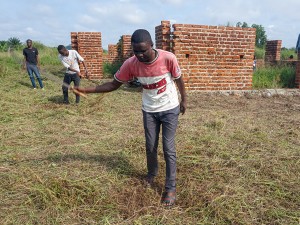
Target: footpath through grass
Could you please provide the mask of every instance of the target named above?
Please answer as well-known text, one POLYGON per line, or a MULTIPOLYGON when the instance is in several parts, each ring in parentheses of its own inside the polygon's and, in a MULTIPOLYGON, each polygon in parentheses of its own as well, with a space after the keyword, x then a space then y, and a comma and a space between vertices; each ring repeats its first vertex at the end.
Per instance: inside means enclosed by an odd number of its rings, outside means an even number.
MULTIPOLYGON (((29 77, 17 67, 2 67, 1 77, 0 124, 0 218, 1 224, 279 224, 299 224, 300 220, 300 98, 291 96, 266 98, 256 97, 220 96, 196 93, 189 94, 187 115, 180 116, 177 138, 178 168, 178 200, 175 208, 167 209, 161 206, 160 199, 164 182, 164 164, 161 146, 159 152, 160 172, 153 189, 145 188, 141 179, 146 172, 146 168, 141 107, 141 94, 133 89, 123 89, 103 95, 90 95, 79 104, 63 105, 60 85, 44 78, 45 91, 31 89, 29 77)), ((61 67, 54 66, 43 69, 59 75, 61 67)), ((95 85, 88 81, 82 81, 82 86, 95 85)), ((1 64, 8 65, 3 57, 0 57, 1 64)), ((70 102, 74 102, 73 95, 70 102)))

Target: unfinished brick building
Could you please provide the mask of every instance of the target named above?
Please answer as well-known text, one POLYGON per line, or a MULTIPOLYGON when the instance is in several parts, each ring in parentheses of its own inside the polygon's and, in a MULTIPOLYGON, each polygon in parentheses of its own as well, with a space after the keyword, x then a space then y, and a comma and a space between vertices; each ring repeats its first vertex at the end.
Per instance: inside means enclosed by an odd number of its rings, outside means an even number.
MULTIPOLYGON (((102 59, 103 53, 101 36, 101 32, 71 32, 71 43, 72 49, 74 49, 78 51, 78 52, 84 59, 89 72, 89 78, 92 79, 101 79, 103 76, 102 69, 103 57, 102 59)), ((82 64, 80 64, 80 69, 83 70, 82 64)))
POLYGON ((108 47, 108 52, 107 54, 103 56, 103 62, 114 63, 118 63, 123 62, 127 59, 133 55, 131 47, 131 35, 122 35, 121 38, 117 44, 109 44, 108 47))
POLYGON ((160 26, 156 27, 156 45, 163 49, 172 51, 176 55, 181 67, 183 76, 187 89, 192 90, 246 90, 252 88, 253 61, 253 57, 255 49, 255 29, 251 28, 243 28, 219 26, 211 26, 184 24, 172 24, 173 32, 169 21, 162 21, 160 26))
MULTIPOLYGON (((162 21, 160 26, 155 27, 155 44, 156 48, 173 52, 176 56, 182 69, 182 73, 186 86, 188 90, 252 90, 253 60, 255 49, 255 28, 249 28, 230 27, 220 26, 211 26, 187 24, 172 24, 168 21, 162 21)), ((113 45, 108 45, 108 54, 103 56, 99 51, 101 48, 101 34, 97 32, 79 32, 77 33, 72 33, 72 47, 78 50, 87 61, 91 60, 88 65, 89 70, 92 71, 92 79, 100 79, 103 77, 102 72, 102 62, 122 62, 132 55, 130 40, 131 35, 123 35, 118 43, 113 45), (90 52, 98 54, 89 59, 90 52), (93 42, 90 38, 94 36, 98 40, 93 42)), ((276 61, 281 55, 277 53, 281 46, 281 41, 271 41, 267 47, 266 58, 268 62, 276 61)), ((296 79, 296 83, 299 88, 300 78, 300 67, 298 64, 296 79)))

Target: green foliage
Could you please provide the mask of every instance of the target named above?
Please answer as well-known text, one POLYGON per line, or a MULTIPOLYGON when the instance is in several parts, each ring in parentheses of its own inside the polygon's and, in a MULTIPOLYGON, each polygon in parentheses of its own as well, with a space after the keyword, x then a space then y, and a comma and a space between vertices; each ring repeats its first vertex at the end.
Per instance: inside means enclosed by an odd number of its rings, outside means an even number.
MULTIPOLYGON (((39 52, 40 62, 41 65, 61 65, 61 63, 58 58, 58 52, 56 48, 57 47, 49 47, 43 46, 45 47, 38 48, 39 52)), ((34 45, 35 47, 37 46, 35 45, 34 45)))
POLYGON ((256 47, 260 47, 261 48, 265 46, 267 40, 267 36, 264 28, 262 25, 252 24, 252 26, 251 27, 256 29, 256 36, 255 45, 256 47))
POLYGON ((112 63, 104 62, 103 65, 103 72, 104 78, 112 78, 113 76, 118 70, 121 67, 122 63, 120 62, 112 63))
POLYGON ((256 59, 264 59, 265 55, 265 50, 266 49, 262 48, 255 47, 255 55, 256 59))
POLYGON ((19 38, 15 37, 12 37, 8 39, 7 43, 8 47, 16 50, 20 49, 22 46, 22 44, 19 38))
MULTIPOLYGON (((265 45, 267 40, 267 36, 264 27, 262 25, 252 24, 251 27, 256 29, 256 35, 255 46, 259 48, 263 48, 265 45)), ((236 27, 241 27, 245 28, 249 27, 247 23, 246 22, 240 23, 242 22, 238 22, 236 25, 236 27)))
POLYGON ((263 67, 256 70, 253 75, 253 88, 293 88, 295 84, 295 75, 296 73, 295 68, 287 65, 284 66, 264 67, 263 67))
POLYGON ((50 48, 46 46, 42 43, 38 41, 33 41, 32 46, 38 49, 38 50, 42 50, 50 48))
POLYGON ((281 50, 281 60, 288 60, 292 55, 293 59, 297 59, 297 54, 295 52, 295 48, 292 48, 288 49, 283 47, 281 50))
POLYGON ((0 52, 7 51, 8 45, 7 46, 7 41, 0 41, 0 52))
POLYGON ((240 23, 242 22, 238 22, 236 25, 236 27, 248 28, 249 27, 247 23, 246 22, 240 23))

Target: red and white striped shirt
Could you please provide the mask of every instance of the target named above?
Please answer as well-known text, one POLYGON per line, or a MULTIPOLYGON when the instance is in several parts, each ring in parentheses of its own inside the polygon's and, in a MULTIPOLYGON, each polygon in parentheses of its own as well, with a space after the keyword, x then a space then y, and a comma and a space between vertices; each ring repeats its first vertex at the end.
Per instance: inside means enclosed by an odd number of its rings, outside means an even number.
POLYGON ((147 112, 159 112, 168 110, 174 108, 179 105, 177 90, 175 85, 174 80, 180 78, 181 72, 178 62, 174 54, 170 52, 158 49, 154 49, 157 51, 157 57, 153 62, 149 63, 140 62, 137 57, 133 56, 125 61, 119 70, 114 76, 116 80, 123 83, 134 80, 136 77, 143 86, 144 86, 142 99, 143 103, 142 105, 142 109, 147 112))

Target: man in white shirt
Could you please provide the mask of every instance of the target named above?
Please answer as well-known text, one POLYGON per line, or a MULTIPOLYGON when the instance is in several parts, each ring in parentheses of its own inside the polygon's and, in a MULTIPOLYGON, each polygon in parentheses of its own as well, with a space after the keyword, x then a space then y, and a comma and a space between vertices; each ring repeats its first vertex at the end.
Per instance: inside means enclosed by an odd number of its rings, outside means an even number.
MULTIPOLYGON (((80 78, 84 76, 80 72, 79 64, 81 61, 85 69, 85 75, 88 76, 88 72, 84 60, 79 54, 76 50, 68 50, 62 45, 58 45, 57 49, 59 53, 59 58, 62 63, 67 70, 66 71, 63 82, 68 85, 73 81, 74 83, 74 87, 79 87, 80 83, 80 78)), ((62 87, 64 99, 64 104, 69 104, 68 95, 68 87, 64 84, 62 87)), ((79 103, 80 99, 80 95, 76 94, 76 103, 79 103)))

